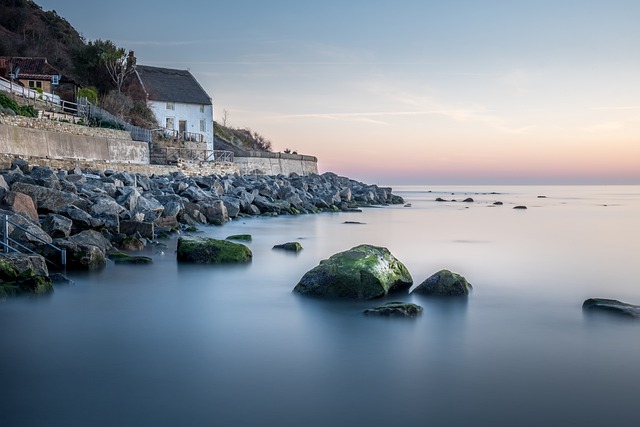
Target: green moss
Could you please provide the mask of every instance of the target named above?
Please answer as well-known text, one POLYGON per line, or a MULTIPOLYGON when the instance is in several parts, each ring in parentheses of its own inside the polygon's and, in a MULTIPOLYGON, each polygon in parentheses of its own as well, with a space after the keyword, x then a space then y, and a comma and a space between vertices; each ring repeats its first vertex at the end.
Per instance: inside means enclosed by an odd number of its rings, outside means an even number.
POLYGON ((236 240, 252 242, 252 236, 249 234, 240 234, 236 235, 231 235, 226 238, 226 240, 236 240))
POLYGON ((184 230, 187 232, 196 232, 198 231, 197 227, 193 226, 189 226, 184 230))
POLYGON ((112 252, 108 254, 107 253, 107 257, 112 260, 116 264, 149 264, 153 263, 152 258, 144 256, 134 256, 127 254, 123 252, 112 252))
POLYGON ((273 246, 273 249, 280 249, 288 251, 298 252, 302 250, 302 245, 298 242, 288 242, 286 243, 273 246))
POLYGON ((249 248, 244 245, 223 240, 208 238, 181 237, 178 239, 177 252, 177 257, 178 261, 192 263, 211 263, 215 264, 222 263, 240 263, 252 261, 252 253, 249 248))
POLYGON ((296 286, 294 292, 321 296, 369 299, 383 296, 392 291, 409 288, 413 281, 406 267, 394 257, 390 253, 387 249, 370 245, 360 245, 347 251, 335 254, 328 259, 323 261, 315 268, 307 272, 296 286))
POLYGON ((19 275, 17 270, 14 265, 9 262, 4 258, 0 258, 0 280, 7 281, 11 281, 17 279, 18 275, 19 275))

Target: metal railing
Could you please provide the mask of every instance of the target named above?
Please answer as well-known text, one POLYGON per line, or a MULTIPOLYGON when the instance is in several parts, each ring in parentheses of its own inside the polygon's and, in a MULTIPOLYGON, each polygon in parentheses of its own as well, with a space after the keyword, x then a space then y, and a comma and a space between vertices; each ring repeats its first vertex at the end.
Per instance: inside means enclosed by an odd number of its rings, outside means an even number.
POLYGON ((46 92, 40 92, 36 90, 24 87, 16 82, 0 77, 0 90, 19 96, 30 101, 42 101, 56 104, 60 104, 61 100, 59 96, 46 92))
POLYGON ((234 162, 234 153, 230 151, 220 150, 193 149, 181 148, 171 148, 173 147, 161 148, 157 147, 152 150, 151 156, 153 163, 160 164, 174 164, 180 161, 221 162, 234 162))
POLYGON ((205 142, 205 137, 203 134, 194 132, 182 131, 172 129, 164 128, 153 129, 154 135, 160 138, 169 139, 175 139, 194 142, 205 142))
MULTIPOLYGON (((16 223, 10 220, 8 214, 3 215, 2 239, 0 242, 4 253, 8 253, 12 251, 20 253, 28 252, 32 254, 40 255, 30 248, 17 241, 9 236, 9 224, 10 224, 51 248, 60 253, 60 258, 63 269, 66 267, 66 250, 58 247, 48 242, 16 223)), ((52 265, 56 265, 57 264, 45 257, 43 258, 52 265)))

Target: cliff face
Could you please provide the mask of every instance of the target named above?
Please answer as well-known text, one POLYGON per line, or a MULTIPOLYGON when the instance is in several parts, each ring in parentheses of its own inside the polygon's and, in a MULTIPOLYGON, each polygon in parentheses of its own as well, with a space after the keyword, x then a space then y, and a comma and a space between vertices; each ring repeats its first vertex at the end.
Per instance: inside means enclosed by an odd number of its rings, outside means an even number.
POLYGON ((43 11, 41 7, 31 0, 0 0, 0 56, 46 57, 49 63, 66 75, 75 78, 71 55, 72 50, 84 45, 84 41, 82 37, 71 25, 68 21, 61 17, 54 11, 43 11))

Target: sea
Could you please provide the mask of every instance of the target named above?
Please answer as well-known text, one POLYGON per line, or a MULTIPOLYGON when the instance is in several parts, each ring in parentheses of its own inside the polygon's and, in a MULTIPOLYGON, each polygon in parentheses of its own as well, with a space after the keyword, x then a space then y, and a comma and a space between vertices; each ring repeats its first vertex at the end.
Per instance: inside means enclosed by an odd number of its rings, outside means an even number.
POLYGON ((638 399, 640 395, 640 322, 603 314, 582 312, 582 303, 589 297, 604 297, 640 305, 640 186, 398 186, 393 189, 407 204, 364 208, 359 212, 235 219, 221 227, 201 226, 198 235, 222 239, 235 234, 252 234, 253 261, 245 265, 189 265, 176 263, 176 238, 142 252, 153 258, 153 265, 108 265, 102 272, 68 272, 72 285, 57 285, 50 296, 0 301, 0 426, 395 426, 582 426, 638 425, 638 399), (403 293, 372 301, 328 300, 306 297, 291 292, 301 277, 325 258, 363 243, 385 247, 408 268, 416 285, 443 268, 464 275, 474 288, 469 297, 444 299, 403 293), (391 301, 409 301, 424 307, 416 318, 382 318, 363 315, 363 310, 391 301), (272 249, 275 244, 298 241, 304 248, 297 254, 272 249))

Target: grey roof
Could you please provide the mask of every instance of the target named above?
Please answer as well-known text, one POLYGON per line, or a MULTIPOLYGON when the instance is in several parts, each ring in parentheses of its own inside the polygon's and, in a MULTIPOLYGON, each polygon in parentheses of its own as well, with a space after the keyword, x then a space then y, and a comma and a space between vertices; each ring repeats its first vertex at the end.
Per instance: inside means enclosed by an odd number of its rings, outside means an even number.
POLYGON ((136 65, 136 72, 150 101, 175 102, 208 105, 212 105, 211 98, 204 90, 193 76, 188 70, 181 70, 148 66, 142 65, 136 65))

